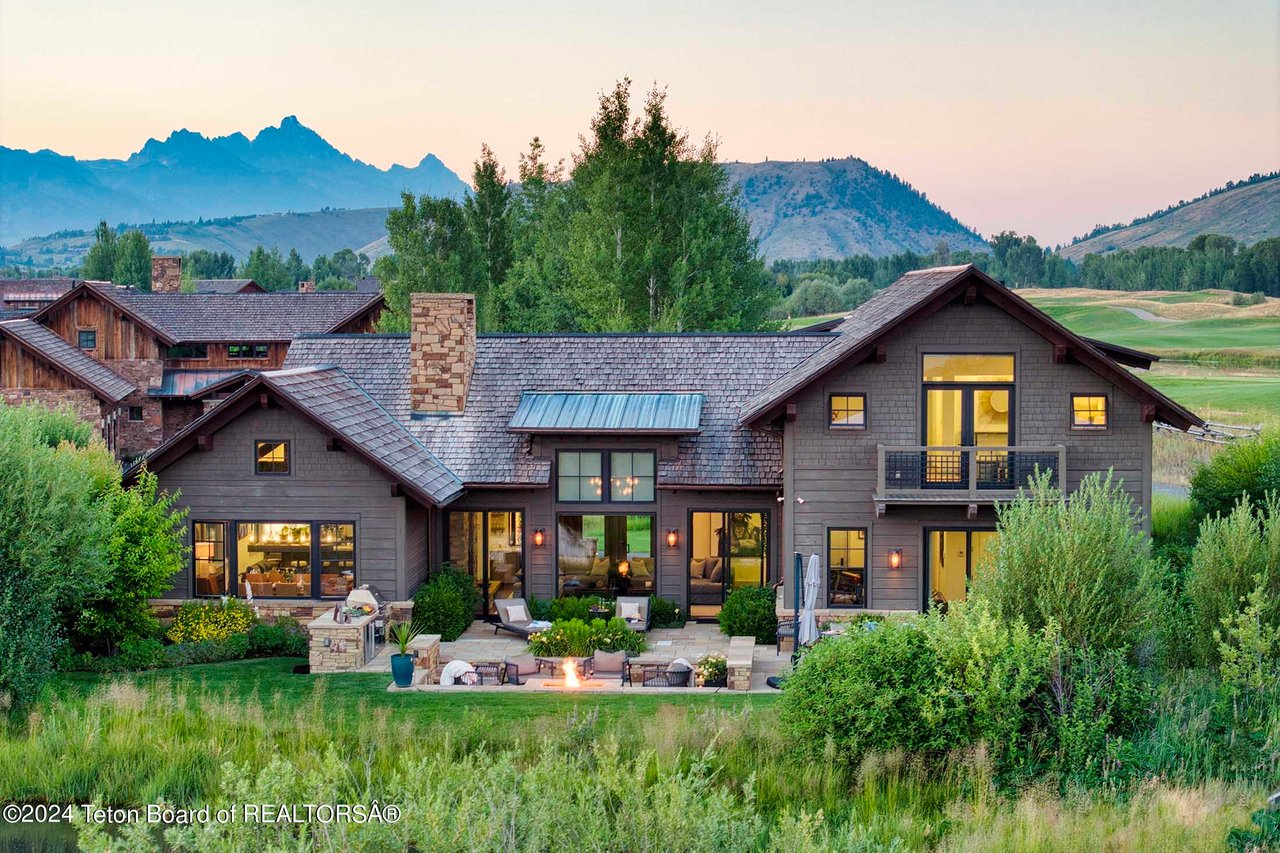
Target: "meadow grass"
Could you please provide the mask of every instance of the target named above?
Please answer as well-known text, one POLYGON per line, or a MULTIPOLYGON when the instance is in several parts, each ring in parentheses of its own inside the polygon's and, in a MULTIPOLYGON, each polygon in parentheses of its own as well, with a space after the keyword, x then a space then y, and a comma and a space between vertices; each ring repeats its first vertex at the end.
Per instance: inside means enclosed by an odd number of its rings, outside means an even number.
MULTIPOLYGON (((1153 782, 1103 791, 1061 793, 1050 779, 1011 791, 997 786, 983 746, 928 760, 900 754, 872 755, 852 767, 835 758, 805 759, 779 726, 775 696, 678 696, 635 693, 575 697, 536 693, 388 694, 385 674, 314 677, 291 674, 292 660, 193 666, 186 673, 62 677, 28 717, 0 731, 0 801, 91 802, 116 805, 228 803, 261 796, 270 801, 396 802, 412 813, 396 828, 348 828, 340 839, 303 839, 337 849, 564 849, 567 844, 594 849, 896 849, 1119 850, 1220 849, 1231 826, 1245 825, 1266 791, 1249 776, 1220 780, 1199 692, 1171 689, 1160 702, 1165 721, 1136 746, 1153 782)), ((270 848, 272 840, 244 826, 173 836, 180 849, 270 848)), ((90 850, 113 843, 86 830, 90 850)))

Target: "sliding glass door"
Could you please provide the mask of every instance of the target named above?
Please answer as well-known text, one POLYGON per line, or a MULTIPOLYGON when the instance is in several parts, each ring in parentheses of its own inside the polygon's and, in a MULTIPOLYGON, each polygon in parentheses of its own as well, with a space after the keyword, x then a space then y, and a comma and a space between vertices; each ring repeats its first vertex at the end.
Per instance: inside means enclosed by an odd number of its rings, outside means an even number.
POLYGON ((656 564, 654 556, 654 516, 647 514, 563 514, 557 518, 557 567, 559 596, 587 596, 650 595, 655 592, 656 564))
POLYGON ((456 567, 464 570, 472 577, 480 597, 477 616, 497 614, 495 600, 523 596, 523 513, 518 510, 504 511, 454 511, 447 514, 447 560, 456 567))
POLYGON ((688 596, 690 615, 696 618, 711 617, 718 613, 726 597, 735 589, 747 586, 762 586, 768 579, 768 513, 735 511, 728 512, 695 511, 690 513, 689 535, 688 596))

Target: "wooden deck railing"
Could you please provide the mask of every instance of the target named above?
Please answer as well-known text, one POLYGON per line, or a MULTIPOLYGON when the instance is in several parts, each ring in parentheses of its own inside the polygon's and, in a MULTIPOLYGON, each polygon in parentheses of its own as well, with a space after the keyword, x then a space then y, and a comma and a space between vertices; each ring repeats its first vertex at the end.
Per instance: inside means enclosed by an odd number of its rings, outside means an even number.
POLYGON ((1041 446, 924 446, 878 445, 877 495, 882 498, 905 497, 967 497, 974 500, 989 499, 1001 492, 1012 492, 1027 486, 1035 471, 1050 471, 1053 485, 1060 485, 1065 467, 1065 449, 1063 445, 1041 446))

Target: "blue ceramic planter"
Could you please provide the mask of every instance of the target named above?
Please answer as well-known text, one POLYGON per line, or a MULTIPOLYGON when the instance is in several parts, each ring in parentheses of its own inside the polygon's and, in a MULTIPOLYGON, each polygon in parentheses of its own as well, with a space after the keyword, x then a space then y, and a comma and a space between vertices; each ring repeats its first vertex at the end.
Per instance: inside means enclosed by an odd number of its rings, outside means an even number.
POLYGON ((397 687, 406 688, 411 687, 414 667, 414 659, 412 655, 406 654, 392 654, 391 659, 391 666, 394 682, 397 687))

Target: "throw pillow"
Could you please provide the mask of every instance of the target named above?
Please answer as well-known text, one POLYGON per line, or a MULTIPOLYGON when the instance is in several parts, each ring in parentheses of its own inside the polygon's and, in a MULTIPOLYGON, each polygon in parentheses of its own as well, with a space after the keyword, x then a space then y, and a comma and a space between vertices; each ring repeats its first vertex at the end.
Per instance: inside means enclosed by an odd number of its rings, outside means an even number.
POLYGON ((623 619, 629 621, 638 621, 642 619, 640 605, 635 602, 623 602, 618 604, 618 616, 623 619))
POLYGON ((706 563, 706 560, 693 559, 690 563, 690 578, 696 579, 704 577, 704 571, 706 563))
POLYGON ((529 620, 529 612, 524 604, 520 604, 511 606, 507 608, 507 618, 509 622, 515 623, 529 620))
POLYGON ((710 572, 709 580, 715 583, 719 582, 723 579, 724 568, 722 563, 717 560, 714 569, 710 572))

